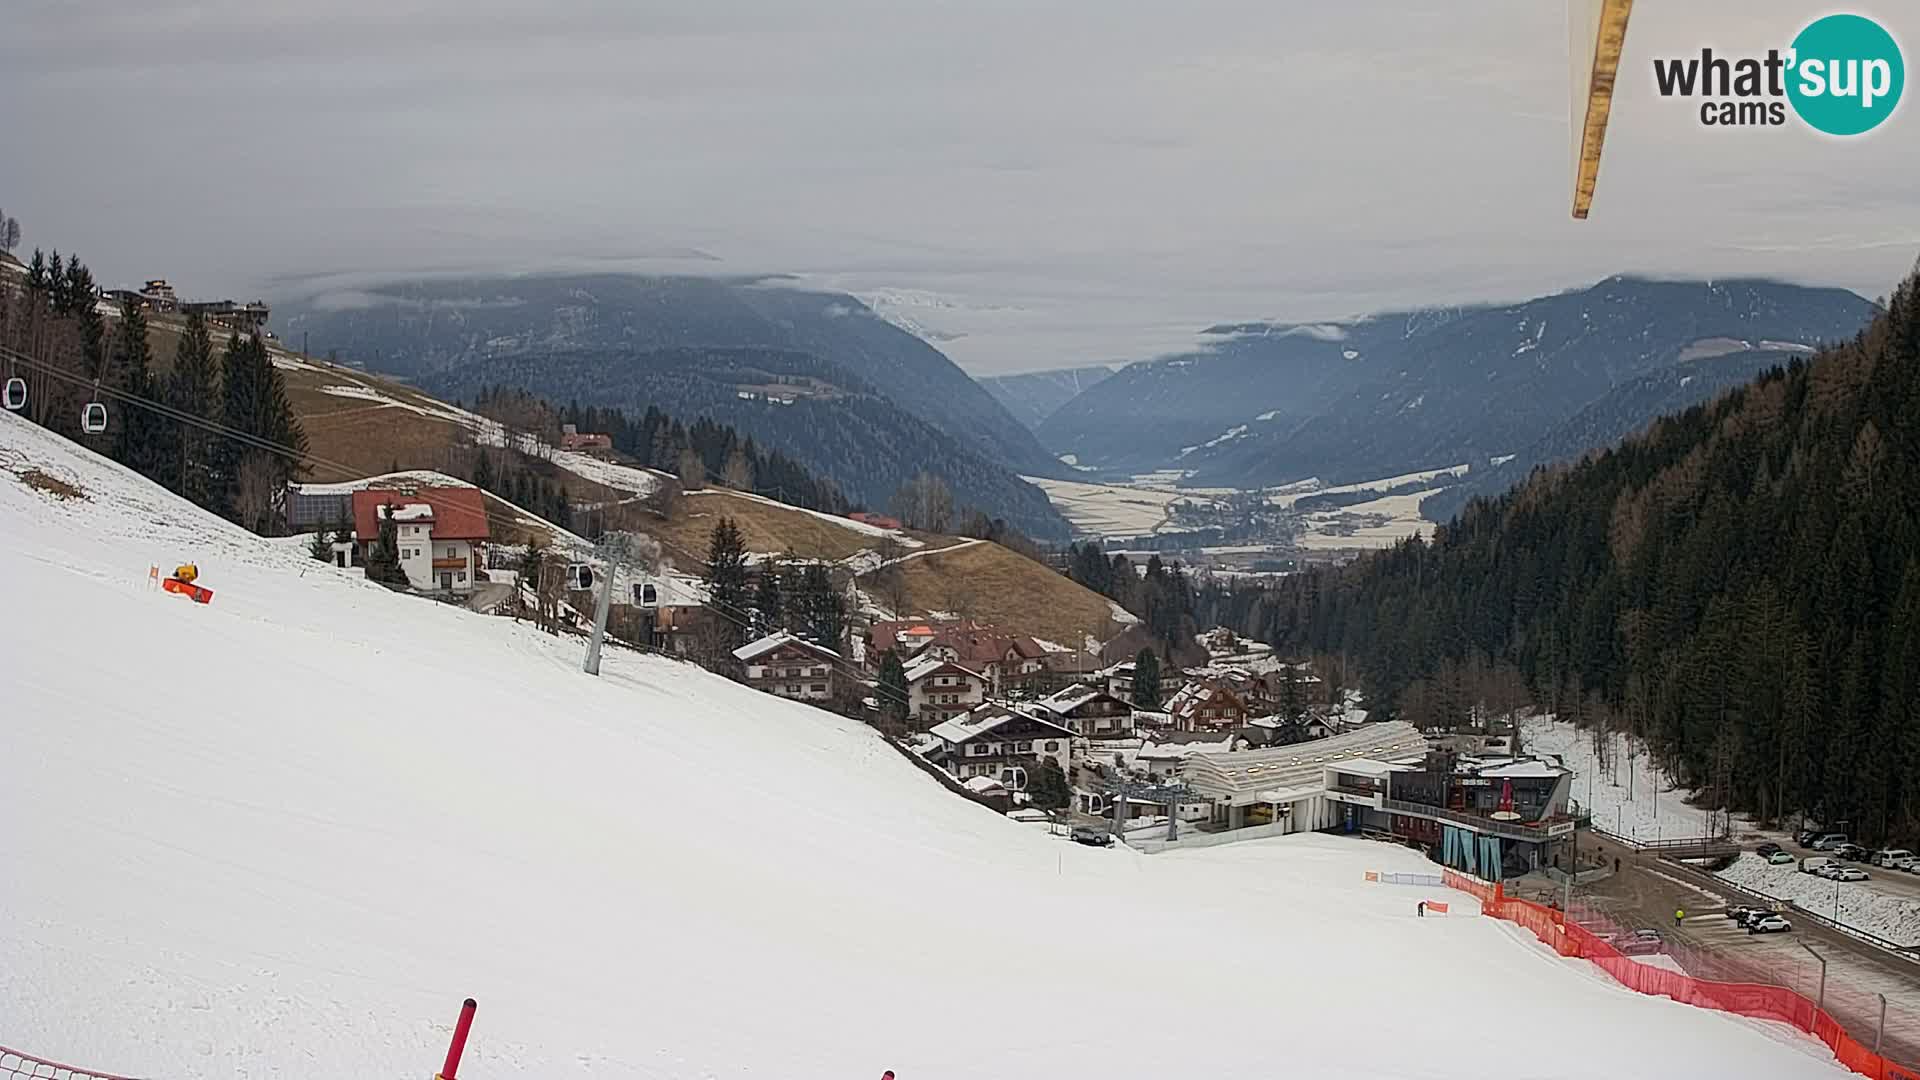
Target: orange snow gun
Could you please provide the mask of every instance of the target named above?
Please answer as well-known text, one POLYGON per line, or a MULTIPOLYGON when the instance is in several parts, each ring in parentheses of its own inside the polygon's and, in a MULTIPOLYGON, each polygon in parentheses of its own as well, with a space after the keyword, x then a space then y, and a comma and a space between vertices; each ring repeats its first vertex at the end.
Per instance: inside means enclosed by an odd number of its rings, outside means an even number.
POLYGON ((176 568, 172 575, 162 580, 161 585, 165 591, 187 597, 197 603, 208 604, 213 597, 213 591, 195 583, 198 576, 197 566, 190 563, 176 568))

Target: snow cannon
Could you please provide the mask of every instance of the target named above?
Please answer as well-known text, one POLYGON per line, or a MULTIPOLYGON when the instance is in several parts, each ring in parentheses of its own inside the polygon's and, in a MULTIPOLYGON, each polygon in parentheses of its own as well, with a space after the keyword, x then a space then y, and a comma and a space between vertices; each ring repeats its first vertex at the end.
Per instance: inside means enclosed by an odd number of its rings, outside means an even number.
POLYGON ((196 564, 188 563, 177 567, 170 576, 162 580, 161 585, 165 591, 186 597, 200 604, 209 604, 213 597, 213 591, 197 584, 198 572, 196 564))

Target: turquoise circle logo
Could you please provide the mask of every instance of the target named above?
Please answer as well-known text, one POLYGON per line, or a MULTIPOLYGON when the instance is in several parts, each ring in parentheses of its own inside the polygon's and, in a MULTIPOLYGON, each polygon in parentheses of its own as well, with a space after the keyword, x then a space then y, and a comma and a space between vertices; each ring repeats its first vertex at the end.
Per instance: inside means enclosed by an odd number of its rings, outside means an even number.
POLYGON ((1835 136, 1852 136, 1870 131, 1888 118, 1897 107, 1904 85, 1904 64, 1898 45, 1888 31, 1871 19, 1851 14, 1834 14, 1817 20, 1801 30, 1792 43, 1793 75, 1787 88, 1788 98, 1799 117, 1818 131, 1835 136))

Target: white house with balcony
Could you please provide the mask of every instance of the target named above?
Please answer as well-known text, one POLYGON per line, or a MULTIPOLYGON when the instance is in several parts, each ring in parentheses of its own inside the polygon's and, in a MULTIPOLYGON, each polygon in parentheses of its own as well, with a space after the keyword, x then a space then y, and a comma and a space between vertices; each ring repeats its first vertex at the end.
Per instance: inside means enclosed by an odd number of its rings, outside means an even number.
POLYGON ((928 728, 956 717, 964 715, 985 701, 989 690, 989 681, 986 676, 938 656, 922 656, 905 667, 909 696, 908 716, 928 728))

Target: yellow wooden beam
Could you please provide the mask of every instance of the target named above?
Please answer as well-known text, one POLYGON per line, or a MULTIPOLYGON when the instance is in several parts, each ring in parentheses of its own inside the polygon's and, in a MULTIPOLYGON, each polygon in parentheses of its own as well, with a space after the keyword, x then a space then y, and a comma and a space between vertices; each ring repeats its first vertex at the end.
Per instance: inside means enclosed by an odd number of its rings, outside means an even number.
POLYGON ((1575 219, 1587 219, 1597 181, 1598 171, 1610 114, 1617 74, 1633 0, 1593 0, 1583 3, 1569 0, 1570 40, 1578 48, 1583 40, 1591 47, 1591 56, 1576 54, 1570 58, 1577 78, 1584 74, 1584 99, 1573 102, 1576 115, 1570 118, 1578 123, 1572 214, 1575 219))

